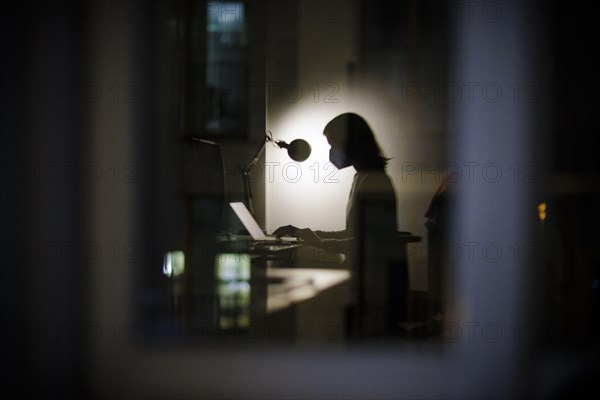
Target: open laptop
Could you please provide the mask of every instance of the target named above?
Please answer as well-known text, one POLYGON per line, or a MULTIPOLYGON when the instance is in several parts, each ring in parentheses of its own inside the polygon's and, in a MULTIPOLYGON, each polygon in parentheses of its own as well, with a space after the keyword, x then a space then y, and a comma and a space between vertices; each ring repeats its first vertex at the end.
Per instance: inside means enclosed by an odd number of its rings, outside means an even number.
POLYGON ((270 244, 289 244, 302 243, 297 237, 284 237, 278 238, 274 235, 267 235, 261 228, 246 206, 243 202, 231 202, 230 205, 233 210, 254 241, 263 242, 270 244))

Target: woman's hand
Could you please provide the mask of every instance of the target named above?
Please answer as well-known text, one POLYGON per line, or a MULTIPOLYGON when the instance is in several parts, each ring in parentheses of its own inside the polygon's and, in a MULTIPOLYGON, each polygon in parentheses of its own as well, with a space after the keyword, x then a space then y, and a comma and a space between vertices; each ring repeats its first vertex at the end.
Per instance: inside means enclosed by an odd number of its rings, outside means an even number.
POLYGON ((273 234, 278 238, 285 236, 297 237, 303 241, 310 245, 314 245, 318 244, 321 240, 311 229, 307 228, 298 228, 292 225, 286 225, 288 226, 283 226, 275 230, 273 234))

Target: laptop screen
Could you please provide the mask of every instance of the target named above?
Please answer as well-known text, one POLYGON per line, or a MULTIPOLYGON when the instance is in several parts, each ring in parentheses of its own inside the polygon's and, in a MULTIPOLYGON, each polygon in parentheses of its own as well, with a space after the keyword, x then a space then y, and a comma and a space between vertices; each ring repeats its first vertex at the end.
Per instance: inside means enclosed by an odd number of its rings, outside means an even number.
POLYGON ((261 228, 247 208, 243 202, 231 202, 230 205, 246 229, 254 240, 265 240, 266 236, 261 228))

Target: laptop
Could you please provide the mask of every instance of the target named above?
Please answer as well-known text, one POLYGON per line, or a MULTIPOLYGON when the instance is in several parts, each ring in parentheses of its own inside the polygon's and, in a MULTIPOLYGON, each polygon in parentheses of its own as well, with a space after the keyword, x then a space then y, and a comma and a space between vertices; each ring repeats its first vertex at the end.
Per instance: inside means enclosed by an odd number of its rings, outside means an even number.
POLYGON ((243 202, 231 202, 230 205, 233 210, 254 241, 267 243, 268 244, 298 244, 302 241, 295 237, 284 237, 278 238, 274 235, 267 235, 262 229, 243 202))

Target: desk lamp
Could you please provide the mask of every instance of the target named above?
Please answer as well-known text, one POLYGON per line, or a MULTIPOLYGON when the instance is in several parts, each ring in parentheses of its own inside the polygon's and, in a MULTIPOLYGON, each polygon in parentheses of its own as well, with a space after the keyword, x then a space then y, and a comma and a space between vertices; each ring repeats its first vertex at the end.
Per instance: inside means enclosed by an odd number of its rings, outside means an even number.
POLYGON ((269 142, 273 143, 277 148, 286 148, 290 158, 298 162, 303 162, 311 155, 311 148, 309 143, 302 139, 295 139, 289 144, 283 141, 273 139, 271 132, 268 130, 264 140, 261 144, 254 157, 246 167, 242 171, 246 199, 249 210, 255 216, 253 200, 249 178, 250 171, 257 162, 262 154, 267 143, 269 142))

